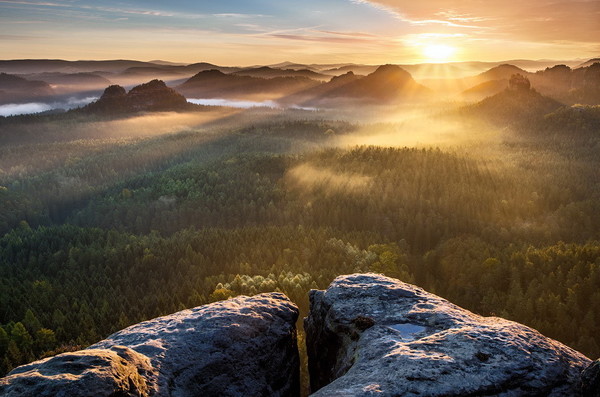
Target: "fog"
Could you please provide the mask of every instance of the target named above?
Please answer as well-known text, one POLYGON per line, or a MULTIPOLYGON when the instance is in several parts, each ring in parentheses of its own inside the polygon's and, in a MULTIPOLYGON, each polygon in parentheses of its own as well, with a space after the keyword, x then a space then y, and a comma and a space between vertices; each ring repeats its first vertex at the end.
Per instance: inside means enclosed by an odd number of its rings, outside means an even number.
POLYGON ((367 192, 372 183, 372 177, 355 173, 341 172, 336 170, 320 167, 305 163, 290 169, 287 174, 287 181, 299 189, 311 191, 318 190, 326 192, 340 192, 354 194, 367 192))
POLYGON ((445 104, 435 104, 431 103, 426 106, 416 106, 378 109, 368 109, 365 113, 357 112, 353 115, 354 119, 360 126, 354 133, 338 137, 337 144, 342 147, 361 145, 368 145, 388 147, 414 147, 477 148, 478 150, 497 146, 505 137, 507 131, 502 131, 490 124, 476 119, 462 117, 456 113, 455 109, 445 104))
POLYGON ((186 100, 190 103, 207 106, 219 106, 246 109, 261 107, 283 109, 287 108, 305 110, 318 110, 317 108, 311 107, 304 107, 296 105, 283 105, 273 100, 256 101, 244 100, 214 99, 216 98, 208 99, 189 98, 186 100))
POLYGON ((278 108, 281 106, 272 100, 260 101, 237 100, 219 99, 204 99, 188 98, 187 101, 191 103, 200 105, 209 106, 223 106, 228 107, 241 108, 245 109, 255 107, 263 107, 278 108))
POLYGON ((23 104, 14 104, 0 105, 0 116, 9 116, 27 114, 44 112, 53 109, 51 105, 43 103, 27 103, 23 104))
POLYGON ((90 97, 80 98, 72 97, 62 101, 58 101, 47 103, 41 102, 37 102, 18 104, 12 104, 0 105, 0 116, 9 116, 38 113, 58 109, 62 109, 67 110, 86 105, 98 99, 98 97, 90 97))

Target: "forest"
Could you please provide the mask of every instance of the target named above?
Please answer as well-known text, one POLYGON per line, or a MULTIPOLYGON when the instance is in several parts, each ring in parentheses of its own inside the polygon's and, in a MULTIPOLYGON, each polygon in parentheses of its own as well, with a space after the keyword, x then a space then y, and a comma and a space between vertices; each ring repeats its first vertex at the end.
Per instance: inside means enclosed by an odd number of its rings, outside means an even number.
POLYGON ((336 111, 202 108, 192 112, 116 117, 65 114, 0 118, 0 375, 19 365, 41 357, 85 347, 132 323, 241 294, 283 291, 307 314, 309 289, 325 288, 336 275, 357 272, 380 272, 417 285, 481 315, 497 315, 529 325, 595 359, 600 355, 600 240, 600 120, 598 107, 566 108, 542 117, 519 120, 507 128, 475 119, 472 107, 456 112, 444 108, 424 115, 433 132, 445 132, 445 139, 425 141, 401 108, 390 106, 364 117, 336 111), (390 145, 371 143, 384 140, 392 134, 390 145))

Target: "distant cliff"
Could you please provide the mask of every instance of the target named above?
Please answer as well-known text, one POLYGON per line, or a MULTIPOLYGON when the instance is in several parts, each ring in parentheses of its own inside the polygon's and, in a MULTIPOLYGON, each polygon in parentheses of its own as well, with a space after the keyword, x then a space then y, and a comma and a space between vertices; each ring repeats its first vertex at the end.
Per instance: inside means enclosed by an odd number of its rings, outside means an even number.
MULTIPOLYGON (((376 274, 356 274, 337 277, 326 291, 310 291, 310 315, 305 319, 311 388, 314 396, 554 396, 598 396, 600 391, 600 364, 526 326, 500 318, 479 316, 410 284, 376 274)), ((299 395, 299 365, 295 325, 298 309, 282 293, 269 293, 248 297, 240 297, 184 311, 131 326, 84 350, 58 355, 17 368, 0 381, 0 396, 295 396, 299 395)))

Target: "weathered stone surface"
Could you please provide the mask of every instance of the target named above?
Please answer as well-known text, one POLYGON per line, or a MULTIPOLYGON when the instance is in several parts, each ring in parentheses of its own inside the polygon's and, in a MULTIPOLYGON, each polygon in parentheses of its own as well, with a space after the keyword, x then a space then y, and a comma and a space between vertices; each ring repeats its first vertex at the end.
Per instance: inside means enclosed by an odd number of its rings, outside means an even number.
POLYGON ((70 397, 107 396, 138 397, 148 396, 148 389, 144 376, 152 370, 148 358, 132 350, 122 346, 115 346, 112 350, 92 349, 66 353, 18 367, 5 378, 0 379, 0 395, 7 397, 27 396, 48 397, 70 397))
MULTIPOLYGON (((63 394, 67 396, 91 395, 192 397, 197 396, 296 396, 299 391, 299 361, 296 340, 295 322, 298 316, 298 308, 282 293, 268 293, 249 297, 239 297, 183 311, 134 325, 116 333, 86 350, 69 354, 90 357, 78 365, 76 370, 84 376, 72 378, 68 363, 57 367, 55 372, 44 372, 44 361, 17 368, 4 379, 0 395, 6 390, 17 390, 16 386, 42 389, 54 379, 63 379, 74 390, 82 390, 97 384, 99 389, 106 388, 109 393, 63 394), (115 383, 122 384, 121 380, 131 376, 140 383, 135 389, 108 389, 112 381, 110 374, 116 373, 123 374, 113 378, 115 383), (103 358, 113 352, 119 354, 124 369, 113 370, 117 363, 103 358), (121 356, 119 351, 128 351, 135 360, 121 356), (136 377, 136 370, 143 378, 136 377), (149 364, 140 366, 140 362, 149 364)), ((7 396, 30 395, 35 394, 7 394, 7 396)))
POLYGON ((337 277, 326 291, 311 291, 311 312, 305 320, 311 387, 315 396, 505 396, 577 396, 580 372, 591 362, 585 356, 523 325, 499 318, 478 316, 422 289, 384 276, 372 274, 357 274, 337 277))
POLYGON ((600 360, 596 360, 589 365, 582 373, 581 378, 581 393, 583 397, 600 397, 600 360))

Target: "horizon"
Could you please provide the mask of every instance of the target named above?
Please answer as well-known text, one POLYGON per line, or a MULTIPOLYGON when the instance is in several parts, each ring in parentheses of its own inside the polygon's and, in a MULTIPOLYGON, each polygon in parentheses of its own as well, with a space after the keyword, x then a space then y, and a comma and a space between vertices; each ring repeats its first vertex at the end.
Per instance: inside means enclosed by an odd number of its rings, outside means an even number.
POLYGON ((141 3, 134 1, 121 2, 109 1, 99 6, 88 0, 70 1, 0 0, 0 51, 5 59, 62 59, 66 60, 99 59, 164 59, 178 63, 188 63, 192 59, 210 59, 212 63, 224 65, 245 65, 274 64, 285 58, 304 64, 320 63, 405 64, 465 62, 495 62, 499 59, 555 60, 590 59, 600 54, 600 1, 570 1, 528 0, 505 5, 465 1, 458 5, 446 0, 417 4, 402 0, 309 0, 300 5, 294 3, 269 0, 250 4, 237 0, 229 0, 218 4, 204 3, 198 4, 180 0, 167 5, 154 1, 141 3))
POLYGON ((157 64, 162 63, 177 65, 190 65, 203 63, 212 64, 216 66, 231 67, 242 67, 246 68, 255 67, 285 67, 284 64, 312 66, 313 65, 325 66, 334 65, 358 65, 371 66, 394 65, 401 66, 405 65, 409 66, 428 65, 445 65, 474 63, 497 64, 510 64, 510 62, 518 62, 553 63, 557 65, 561 63, 584 63, 596 59, 600 59, 600 54, 596 56, 586 57, 579 57, 567 59, 543 59, 523 58, 487 60, 484 61, 475 59, 456 61, 434 62, 429 61, 419 62, 385 62, 379 63, 345 62, 329 62, 325 59, 321 62, 317 63, 315 62, 307 63, 291 60, 284 60, 276 62, 264 63, 240 64, 223 64, 208 60, 178 61, 173 61, 169 59, 155 59, 147 60, 139 58, 1 58, 0 62, 25 61, 55 61, 78 62, 99 62, 122 61, 149 63, 157 64))

